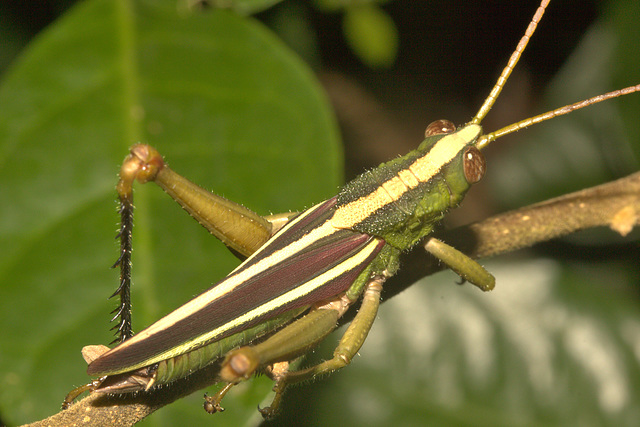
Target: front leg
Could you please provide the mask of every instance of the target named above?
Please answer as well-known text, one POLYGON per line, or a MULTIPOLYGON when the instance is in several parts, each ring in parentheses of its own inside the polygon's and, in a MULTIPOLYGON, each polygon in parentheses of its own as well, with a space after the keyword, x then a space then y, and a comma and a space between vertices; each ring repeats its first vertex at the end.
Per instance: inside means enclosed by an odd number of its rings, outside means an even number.
POLYGON ((495 286, 495 277, 490 273, 476 261, 472 259, 460 251, 436 238, 430 237, 424 246, 425 250, 445 264, 465 281, 467 281, 484 291, 491 291, 495 286))

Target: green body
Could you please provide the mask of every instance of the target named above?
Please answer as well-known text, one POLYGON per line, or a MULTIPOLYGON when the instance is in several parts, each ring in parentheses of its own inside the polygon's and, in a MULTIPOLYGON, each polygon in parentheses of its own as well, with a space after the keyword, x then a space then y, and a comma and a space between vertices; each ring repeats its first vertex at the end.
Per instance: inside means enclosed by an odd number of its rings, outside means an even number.
MULTIPOLYGON (((278 329, 289 322, 317 301, 334 298, 345 292, 350 303, 356 301, 371 278, 392 275, 397 269, 401 252, 409 249, 427 235, 450 208, 457 206, 470 185, 465 178, 463 155, 482 132, 478 125, 469 125, 451 134, 430 136, 416 150, 365 173, 345 186, 335 199, 326 202, 323 208, 314 207, 295 218, 227 277, 209 290, 90 363, 88 371, 90 375, 111 376, 149 367, 149 386, 169 382, 199 369, 216 360, 233 348, 249 344, 258 337, 278 329), (312 262, 317 263, 314 268, 327 270, 322 280, 299 277, 298 272, 312 262), (231 310, 235 293, 247 286, 237 314, 224 319, 218 312, 231 310), (286 291, 265 295, 264 286, 272 287, 283 282, 290 282, 286 291), (346 251, 334 260, 325 264, 315 260, 340 251, 346 251), (249 283, 255 276, 274 274, 268 282, 249 283), (252 269, 246 280, 237 278, 252 269), (340 249, 349 241, 355 242, 347 249, 340 249), (346 271, 350 275, 348 279, 342 278, 346 271), (257 313, 250 316, 243 313, 257 313)), ((171 187, 175 194, 175 185, 159 183, 163 187, 171 187)), ((179 182, 170 173, 171 182, 179 182)))
MULTIPOLYGON (((407 192, 401 197, 378 210, 364 221, 354 226, 354 230, 381 237, 391 245, 400 251, 408 250, 424 237, 431 233, 434 227, 445 215, 450 208, 457 206, 470 186, 465 182, 462 186, 457 178, 450 181, 459 185, 451 185, 446 180, 456 174, 446 172, 454 169, 458 175, 462 176, 459 156, 444 170, 427 182, 421 183, 418 187, 407 192), (449 198, 451 187, 457 197, 449 198)), ((348 183, 338 194, 337 199, 340 206, 368 195, 380 187, 382 183, 394 178, 411 163, 428 151, 428 148, 441 139, 442 135, 430 137, 423 142, 420 149, 411 152, 406 155, 383 164, 376 168, 366 172, 348 183)))

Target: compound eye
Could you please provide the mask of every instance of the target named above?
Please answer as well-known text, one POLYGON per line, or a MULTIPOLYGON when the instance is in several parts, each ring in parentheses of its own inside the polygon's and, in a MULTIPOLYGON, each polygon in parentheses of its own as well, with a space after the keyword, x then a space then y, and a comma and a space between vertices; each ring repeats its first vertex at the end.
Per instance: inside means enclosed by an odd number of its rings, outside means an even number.
POLYGON ((455 125, 451 122, 447 120, 441 119, 443 120, 438 120, 433 122, 429 124, 425 131, 425 137, 443 134, 448 134, 454 132, 456 129, 455 125))
POLYGON ((486 163, 483 155, 475 146, 469 146, 463 154, 463 167, 465 178, 469 184, 475 184, 483 177, 486 169, 486 163))

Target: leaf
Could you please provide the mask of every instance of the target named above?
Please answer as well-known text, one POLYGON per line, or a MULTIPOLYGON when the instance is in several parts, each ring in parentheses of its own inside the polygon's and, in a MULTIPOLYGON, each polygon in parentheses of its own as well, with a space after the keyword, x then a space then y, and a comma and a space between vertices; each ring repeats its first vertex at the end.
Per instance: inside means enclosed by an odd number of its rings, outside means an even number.
POLYGON ((240 14, 246 14, 246 15, 258 13, 268 9, 282 1, 283 0, 210 0, 207 5, 219 8, 228 8, 240 14))
MULTIPOLYGON (((113 339, 108 321, 117 301, 107 300, 117 285, 117 272, 109 270, 118 252, 114 239, 118 218, 114 208, 116 174, 129 146, 140 140, 155 145, 177 172, 263 214, 302 209, 331 195, 340 181, 340 154, 335 123, 315 80, 307 68, 258 22, 219 10, 177 12, 174 2, 92 0, 80 3, 37 38, 5 77, 0 90, 0 233, 0 328, 0 408, 4 421, 18 424, 55 413, 68 390, 88 381, 80 351, 83 345, 108 343, 113 339)), ((139 330, 211 285, 238 264, 236 259, 157 188, 137 186, 134 237, 134 330, 139 330)), ((189 416, 204 417, 199 396, 186 403, 179 402, 162 411, 161 417, 187 419, 179 406, 187 405, 189 416)), ((230 423, 244 422, 255 413, 256 400, 247 404, 250 409, 236 408, 223 418, 230 423)), ((263 382, 262 391, 271 387, 263 382)))
POLYGON ((397 30, 393 21, 382 9, 372 4, 362 4, 346 8, 343 24, 345 37, 356 54, 364 63, 373 68, 389 68, 395 60, 398 48, 398 37, 397 30))

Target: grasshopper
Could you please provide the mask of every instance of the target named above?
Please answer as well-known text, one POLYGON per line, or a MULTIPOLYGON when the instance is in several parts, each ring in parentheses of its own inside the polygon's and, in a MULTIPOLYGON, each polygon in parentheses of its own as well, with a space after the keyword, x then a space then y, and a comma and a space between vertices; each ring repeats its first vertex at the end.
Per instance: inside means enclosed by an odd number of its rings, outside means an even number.
POLYGON ((449 210, 459 205, 469 188, 483 177, 486 165, 481 150, 499 137, 600 101, 639 91, 640 85, 615 91, 527 119, 485 135, 480 124, 493 106, 540 20, 550 0, 543 1, 489 96, 469 123, 457 129, 450 121, 438 120, 427 127, 424 140, 416 150, 365 173, 346 185, 336 196, 298 214, 262 217, 243 207, 204 190, 172 171, 154 148, 144 144, 135 145, 121 167, 117 190, 121 206, 120 254, 121 284, 115 293, 121 300, 117 313, 120 344, 111 349, 105 346, 87 346, 82 351, 90 374, 98 379, 69 393, 63 405, 68 406, 81 392, 106 393, 129 393, 151 389, 186 376, 220 360, 219 379, 228 384, 215 395, 205 398, 205 409, 211 413, 222 411, 221 400, 233 386, 262 371, 275 381, 273 404, 259 411, 267 418, 275 416, 287 386, 326 374, 346 366, 359 351, 375 319, 384 282, 398 270, 400 255, 427 238, 426 250, 466 280, 486 292, 494 288, 495 280, 480 264, 430 234, 449 210), (156 183, 200 223, 246 261, 216 285, 137 334, 132 335, 129 295, 131 242, 133 218, 133 185, 134 181, 156 183), (312 349, 330 333, 349 309, 360 301, 360 308, 335 349, 333 358, 303 370, 290 369, 289 364, 312 349))

